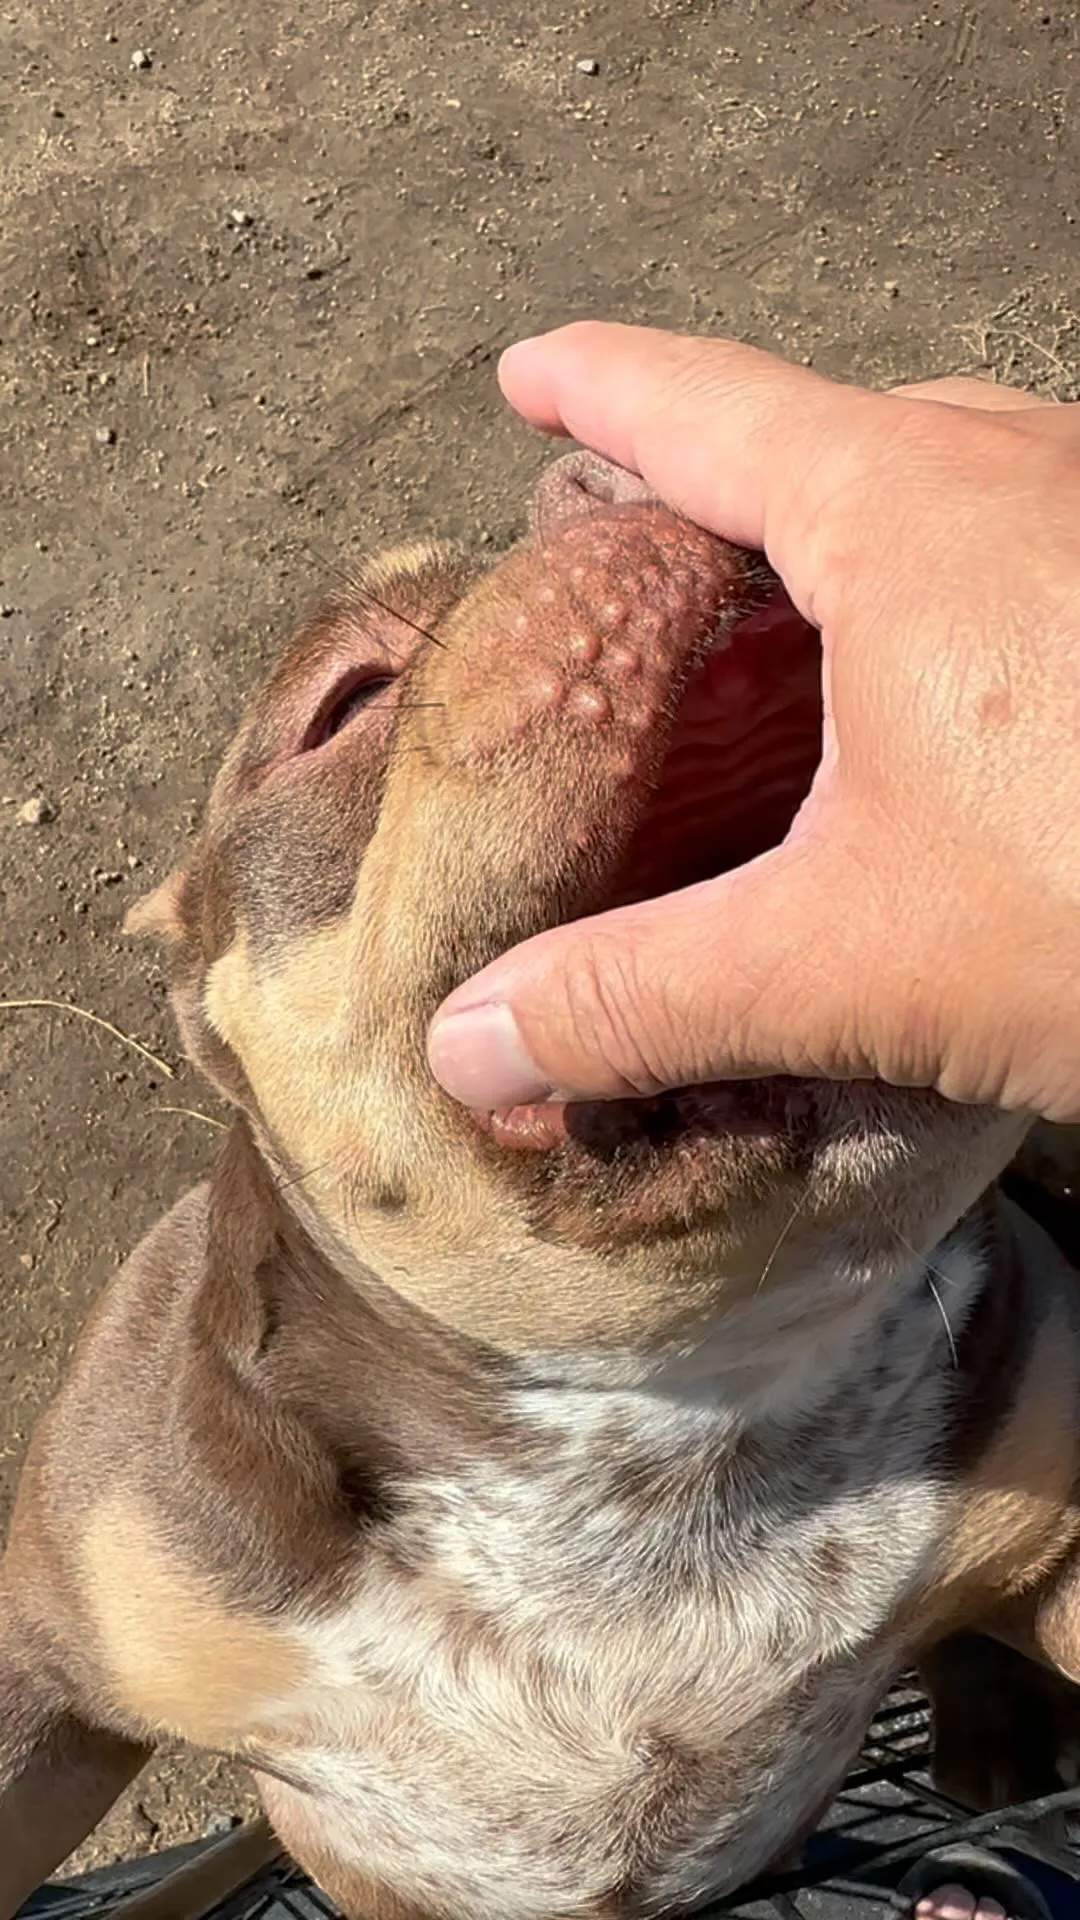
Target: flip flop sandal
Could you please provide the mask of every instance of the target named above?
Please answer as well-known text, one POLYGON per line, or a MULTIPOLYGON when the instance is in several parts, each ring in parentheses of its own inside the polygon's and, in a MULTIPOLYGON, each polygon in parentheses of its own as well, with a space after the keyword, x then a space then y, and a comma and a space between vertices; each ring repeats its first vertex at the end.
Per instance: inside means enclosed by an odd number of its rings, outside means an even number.
POLYGON ((1037 1887, 1018 1867, 994 1852, 972 1845, 958 1843, 928 1852, 903 1876, 891 1898, 892 1910, 899 1915, 910 1916, 920 1900, 940 1888, 948 1885, 961 1886, 977 1900, 987 1898, 997 1901, 1011 1920, 1052 1920, 1050 1907, 1037 1887))

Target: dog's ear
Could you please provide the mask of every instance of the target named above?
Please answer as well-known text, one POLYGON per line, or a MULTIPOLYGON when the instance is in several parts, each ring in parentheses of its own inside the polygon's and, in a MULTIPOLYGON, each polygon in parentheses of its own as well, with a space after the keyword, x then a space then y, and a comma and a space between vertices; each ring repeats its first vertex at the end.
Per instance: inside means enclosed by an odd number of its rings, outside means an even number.
POLYGON ((123 923, 123 931, 128 935, 153 937, 174 945, 182 939, 184 930, 180 907, 184 878, 183 870, 177 870, 150 893, 139 900, 128 910, 123 923))

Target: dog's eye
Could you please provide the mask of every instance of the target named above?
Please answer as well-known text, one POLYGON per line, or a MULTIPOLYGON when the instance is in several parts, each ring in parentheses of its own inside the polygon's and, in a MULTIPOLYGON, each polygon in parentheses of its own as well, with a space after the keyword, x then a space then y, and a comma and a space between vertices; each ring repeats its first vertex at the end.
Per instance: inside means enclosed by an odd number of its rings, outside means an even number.
POLYGON ((337 683, 320 707, 309 726, 302 742, 301 752, 309 752, 323 746, 343 730, 358 713, 392 685, 396 675, 358 669, 337 683))

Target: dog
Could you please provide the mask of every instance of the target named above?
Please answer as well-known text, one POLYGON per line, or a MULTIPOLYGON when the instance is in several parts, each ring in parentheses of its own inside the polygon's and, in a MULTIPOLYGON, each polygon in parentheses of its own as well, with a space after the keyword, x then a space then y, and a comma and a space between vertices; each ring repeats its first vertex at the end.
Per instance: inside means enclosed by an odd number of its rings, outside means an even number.
POLYGON ((821 1818, 895 1673, 921 1660, 939 1701, 939 1749, 973 1801, 1069 1770, 1080 1667, 1080 1288, 1055 1240, 1002 1192, 998 1178, 1022 1141, 1024 1120, 914 1091, 782 1079, 692 1088, 653 1099, 471 1114, 446 1098, 425 1066, 426 1024, 448 991, 516 940, 586 913, 708 878, 778 842, 806 793, 821 750, 820 653, 766 567, 667 511, 634 476, 574 452, 541 477, 523 540, 494 562, 425 543, 380 556, 305 625, 255 698, 220 771, 191 857, 131 918, 169 950, 174 1008, 187 1052, 237 1112, 215 1168, 146 1237, 97 1305, 25 1464, 0 1581, 0 1914, 8 1916, 95 1824, 162 1737, 182 1739, 250 1766, 279 1840, 353 1920, 607 1920, 700 1906, 792 1853, 821 1818), (974 1659, 1019 1701, 1054 1692, 1039 1751, 1019 1757, 1005 1711, 967 1737, 964 1675, 974 1659))

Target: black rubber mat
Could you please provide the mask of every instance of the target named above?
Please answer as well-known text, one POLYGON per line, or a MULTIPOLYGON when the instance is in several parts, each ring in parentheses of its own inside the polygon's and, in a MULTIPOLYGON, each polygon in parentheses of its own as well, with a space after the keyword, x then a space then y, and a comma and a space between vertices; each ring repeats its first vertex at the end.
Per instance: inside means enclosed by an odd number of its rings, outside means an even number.
MULTIPOLYGON (((916 1690, 902 1685, 894 1690, 874 1721, 860 1760, 808 1848, 800 1871, 759 1880, 711 1907, 708 1914, 740 1916, 740 1920, 885 1920, 891 1909, 891 1892, 909 1865, 932 1846, 972 1839, 1008 1853, 1039 1886, 1057 1920, 1080 1920, 1080 1850, 1071 1842, 1051 1843, 1043 1836, 1047 1815, 1075 1809, 1080 1832, 1080 1787, 974 1819, 932 1789, 928 1775, 930 1731, 928 1706, 916 1690)), ((91 1920, 217 1842, 205 1841, 44 1887, 23 1908, 18 1920, 91 1920)), ((337 1909, 301 1873, 284 1864, 264 1873, 216 1910, 215 1920, 337 1920, 337 1909)))

